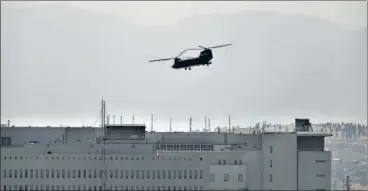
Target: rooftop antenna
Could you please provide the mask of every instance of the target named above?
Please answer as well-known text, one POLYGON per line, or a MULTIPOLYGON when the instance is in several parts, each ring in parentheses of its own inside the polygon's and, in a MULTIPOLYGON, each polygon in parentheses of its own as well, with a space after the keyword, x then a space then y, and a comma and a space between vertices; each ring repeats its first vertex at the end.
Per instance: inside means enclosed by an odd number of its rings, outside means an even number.
POLYGON ((211 131, 210 124, 210 118, 208 118, 208 125, 209 133, 211 131))
POLYGON ((109 125, 109 123, 110 115, 107 115, 107 125, 109 125))
POLYGON ((120 116, 120 124, 122 125, 123 124, 122 120, 122 116, 120 116))
POLYGON ((151 131, 153 131, 153 114, 151 114, 151 131))
POLYGON ((189 132, 193 131, 192 130, 192 118, 190 116, 189 123, 189 132))
POLYGON ((113 123, 115 126, 115 113, 113 116, 113 123))
POLYGON ((172 119, 170 117, 169 128, 170 132, 172 132, 172 119))
POLYGON ((132 115, 132 123, 134 126, 134 117, 136 116, 132 115))
POLYGON ((350 191, 351 189, 350 177, 348 176, 346 177, 346 181, 345 185, 346 187, 346 191, 350 191))
POLYGON ((207 116, 205 116, 205 128, 204 128, 207 132, 207 116))
POLYGON ((230 134, 231 132, 231 118, 229 113, 228 123, 229 121, 229 129, 228 130, 230 134))

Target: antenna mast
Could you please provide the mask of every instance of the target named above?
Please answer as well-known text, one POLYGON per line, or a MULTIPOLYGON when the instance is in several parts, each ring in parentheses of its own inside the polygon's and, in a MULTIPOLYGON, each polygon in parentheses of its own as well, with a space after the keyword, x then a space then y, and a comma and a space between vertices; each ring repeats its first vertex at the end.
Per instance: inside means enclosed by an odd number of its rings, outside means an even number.
POLYGON ((153 131, 153 114, 151 114, 151 131, 153 131))
POLYGON ((229 116, 228 121, 229 125, 229 129, 228 130, 230 134, 231 132, 231 122, 230 113, 229 116))
POLYGON ((170 117, 169 129, 171 133, 172 131, 172 119, 170 117))
POLYGON ((189 132, 193 131, 192 130, 192 118, 190 116, 189 123, 189 132))
POLYGON ((106 162, 105 158, 106 154, 105 143, 106 137, 106 129, 105 131, 106 124, 105 119, 106 121, 106 104, 102 97, 101 106, 102 104, 101 111, 101 125, 103 129, 102 142, 103 140, 102 149, 103 164, 102 173, 102 184, 101 186, 103 190, 106 190, 106 181, 107 176, 106 167, 106 162))
POLYGON ((210 118, 208 118, 208 126, 209 132, 211 132, 210 123, 210 118))
POLYGON ((206 132, 207 130, 207 116, 205 116, 205 128, 204 128, 206 132))

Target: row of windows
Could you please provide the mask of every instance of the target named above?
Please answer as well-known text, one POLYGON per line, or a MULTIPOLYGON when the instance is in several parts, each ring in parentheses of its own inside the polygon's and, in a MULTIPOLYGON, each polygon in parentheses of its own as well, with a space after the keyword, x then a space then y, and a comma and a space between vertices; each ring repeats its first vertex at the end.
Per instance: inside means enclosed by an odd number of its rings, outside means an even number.
MULTIPOLYGON (((56 160, 103 160, 103 156, 68 156, 45 156, 41 157, 35 156, 34 155, 34 159, 39 160, 37 159, 56 160)), ((145 160, 145 156, 130 156, 132 157, 124 156, 107 156, 106 155, 105 160, 145 160)), ((176 156, 154 156, 153 155, 152 160, 191 160, 193 159, 190 157, 176 156)), ((4 156, 3 159, 6 160, 32 160, 33 158, 32 156, 24 156, 26 157, 20 156, 4 156)))
POLYGON ((103 173, 106 178, 108 177, 111 179, 115 178, 116 179, 199 179, 203 179, 203 170, 109 170, 109 174, 108 170, 86 169, 80 170, 82 169, 3 169, 3 177, 6 178, 53 178, 51 179, 58 178, 56 179, 63 178, 97 178, 97 177, 101 179, 103 176, 103 173))
POLYGON ((206 144, 156 144, 156 149, 159 150, 186 150, 191 151, 195 150, 200 151, 213 151, 214 149, 214 145, 206 144))
MULTIPOLYGON (((229 174, 225 173, 227 174, 224 174, 223 180, 224 182, 228 182, 229 180, 229 174)), ((243 180, 243 174, 240 174, 239 172, 238 177, 238 182, 242 182, 243 180)), ((209 182, 210 181, 215 181, 215 176, 214 174, 210 174, 209 182)))
MULTIPOLYGON (((37 191, 41 190, 54 191, 70 190, 77 191, 100 191, 105 190, 102 186, 73 185, 63 186, 65 185, 3 185, 3 190, 6 191, 14 190, 18 191, 37 191)), ((114 186, 110 185, 110 186, 106 188, 111 191, 120 191, 147 190, 163 191, 165 190, 169 191, 184 190, 203 190, 202 186, 193 185, 195 186, 188 185, 190 186, 174 186, 170 185, 166 186, 144 186, 122 185, 118 186, 116 185, 114 186)))
MULTIPOLYGON (((217 164, 222 165, 226 165, 226 163, 227 165, 226 160, 219 160, 219 163, 217 164)), ((236 165, 242 165, 242 160, 235 160, 234 163, 236 165)))

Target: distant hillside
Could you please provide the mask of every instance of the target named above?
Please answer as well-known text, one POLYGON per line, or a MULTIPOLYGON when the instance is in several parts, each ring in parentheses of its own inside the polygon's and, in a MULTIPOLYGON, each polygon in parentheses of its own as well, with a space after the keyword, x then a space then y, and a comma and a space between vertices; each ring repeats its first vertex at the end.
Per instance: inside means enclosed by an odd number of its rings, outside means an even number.
POLYGON ((100 97, 104 96, 109 102, 109 111, 117 111, 129 114, 151 112, 169 116, 187 115, 225 115, 230 112, 246 116, 269 116, 302 115, 351 116, 363 118, 367 115, 367 27, 360 31, 350 32, 327 21, 300 15, 293 16, 270 12, 247 12, 231 15, 210 15, 188 18, 171 27, 140 27, 110 16, 79 10, 75 8, 47 5, 47 7, 22 10, 15 8, 1 10, 1 45, 2 49, 1 62, 1 103, 2 116, 19 117, 32 113, 41 115, 70 116, 81 114, 95 115, 98 110, 100 97), (170 68, 171 63, 147 63, 149 59, 175 56, 183 49, 199 45, 210 46, 227 42, 233 43, 232 47, 214 50, 214 66, 195 68, 191 71, 175 71, 170 68))

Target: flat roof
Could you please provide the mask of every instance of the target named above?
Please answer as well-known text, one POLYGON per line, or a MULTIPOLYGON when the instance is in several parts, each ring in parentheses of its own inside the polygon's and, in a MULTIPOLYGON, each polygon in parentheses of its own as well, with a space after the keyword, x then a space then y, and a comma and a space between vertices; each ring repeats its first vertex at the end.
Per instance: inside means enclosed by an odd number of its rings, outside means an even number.
POLYGON ((333 135, 332 133, 324 132, 306 132, 308 131, 302 132, 304 131, 299 131, 298 133, 297 131, 297 136, 322 136, 326 137, 329 136, 333 136, 333 135))

